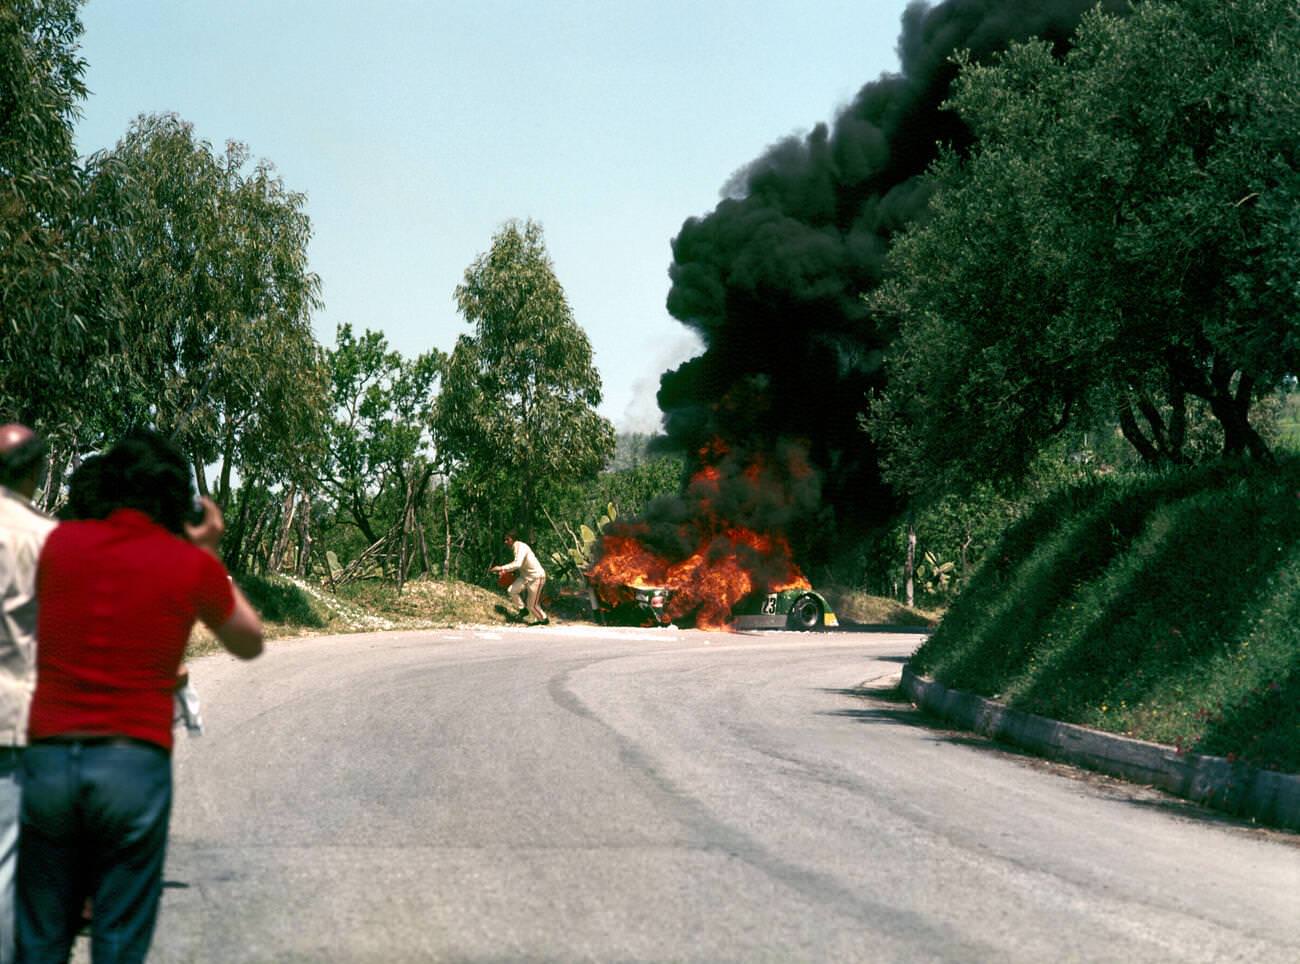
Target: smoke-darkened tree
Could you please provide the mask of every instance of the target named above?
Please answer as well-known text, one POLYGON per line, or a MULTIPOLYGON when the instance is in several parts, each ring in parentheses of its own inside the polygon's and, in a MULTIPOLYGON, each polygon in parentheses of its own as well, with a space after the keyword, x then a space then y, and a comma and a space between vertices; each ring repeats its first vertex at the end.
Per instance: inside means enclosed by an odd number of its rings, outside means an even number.
POLYGON ((824 475, 824 497, 836 510, 841 530, 878 524, 893 507, 871 442, 857 428, 868 395, 882 386, 881 362, 889 336, 859 297, 879 284, 890 239, 924 211, 928 185, 922 176, 944 141, 963 149, 970 139, 958 117, 940 109, 956 69, 949 58, 962 49, 981 61, 1013 40, 1042 36, 1062 51, 1080 16, 1095 0, 950 0, 936 6, 913 2, 904 15, 899 46, 901 71, 867 84, 833 123, 817 125, 808 136, 786 138, 737 174, 712 213, 686 221, 674 242, 668 310, 703 338, 705 353, 664 376, 659 395, 670 439, 687 452, 697 452, 716 434, 737 446, 770 448, 774 437, 804 438, 813 464, 824 475))
POLYGON ((1267 447, 1249 419, 1252 403, 1300 367, 1300 291, 1294 273, 1300 250, 1300 108, 1294 89, 1300 70, 1300 23, 1293 0, 1150 0, 1125 19, 1089 14, 1064 60, 1037 42, 1016 47, 992 66, 965 68, 952 104, 979 137, 970 158, 949 157, 937 167, 929 220, 897 241, 889 259, 896 276, 871 299, 876 310, 900 321, 902 332, 890 356, 888 390, 872 429, 890 452, 891 477, 912 491, 936 481, 1018 474, 1055 431, 1091 412, 1112 419, 1147 461, 1185 461, 1187 400, 1201 399, 1221 428, 1224 451, 1267 458, 1267 447))

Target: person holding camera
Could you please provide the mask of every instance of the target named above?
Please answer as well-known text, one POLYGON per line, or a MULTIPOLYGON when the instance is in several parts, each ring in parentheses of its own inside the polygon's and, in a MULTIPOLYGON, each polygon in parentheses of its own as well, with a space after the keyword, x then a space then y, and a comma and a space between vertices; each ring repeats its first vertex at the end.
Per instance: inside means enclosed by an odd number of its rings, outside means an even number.
POLYGON ((104 516, 63 522, 47 537, 37 570, 37 682, 31 708, 18 862, 17 934, 19 958, 26 962, 66 961, 80 924, 85 899, 93 900, 92 959, 140 962, 147 954, 157 916, 172 797, 173 690, 194 621, 203 621, 227 650, 244 660, 256 657, 263 649, 261 622, 216 555, 224 527, 219 509, 208 499, 198 525, 185 521, 192 502, 188 467, 182 455, 158 433, 137 430, 106 452, 84 476, 73 475, 71 501, 100 502, 104 516), (98 489, 88 497, 80 488, 92 484, 98 489))

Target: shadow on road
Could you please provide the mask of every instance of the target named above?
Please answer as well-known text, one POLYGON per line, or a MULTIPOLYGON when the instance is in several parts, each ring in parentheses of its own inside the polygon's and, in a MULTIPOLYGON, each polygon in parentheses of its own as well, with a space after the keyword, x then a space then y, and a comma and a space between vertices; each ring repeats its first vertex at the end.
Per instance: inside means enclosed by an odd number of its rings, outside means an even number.
POLYGON ((1024 767, 1049 773, 1087 785, 1104 797, 1146 810, 1285 842, 1300 848, 1300 835, 1262 826, 1247 818, 1236 817, 1169 794, 1155 787, 1138 784, 1039 756, 1029 751, 971 732, 951 729, 945 721, 916 707, 898 685, 888 687, 822 688, 819 692, 861 699, 864 706, 821 711, 817 715, 850 719, 866 724, 892 724, 930 731, 932 742, 945 743, 999 756, 1024 767))
POLYGON ((821 715, 854 719, 864 723, 892 723, 921 728, 926 726, 925 722, 917 717, 915 711, 900 707, 896 709, 835 710, 826 712, 821 715))
POLYGON ((818 715, 854 719, 866 723, 893 723, 916 727, 925 727, 929 725, 926 720, 896 684, 878 688, 867 687, 847 688, 821 688, 818 692, 867 700, 890 705, 855 708, 847 708, 824 711, 818 715))
MULTIPOLYGON (((912 705, 910 701, 898 685, 894 684, 878 687, 868 687, 864 686, 848 688, 818 688, 818 692, 835 695, 877 700, 885 702, 912 705)), ((832 711, 829 715, 836 715, 836 711, 832 711)))

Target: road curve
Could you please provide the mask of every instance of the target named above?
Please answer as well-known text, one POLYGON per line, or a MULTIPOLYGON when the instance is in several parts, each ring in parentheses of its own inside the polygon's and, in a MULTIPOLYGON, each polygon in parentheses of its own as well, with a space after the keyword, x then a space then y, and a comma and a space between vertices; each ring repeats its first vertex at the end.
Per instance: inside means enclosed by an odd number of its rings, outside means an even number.
POLYGON ((928 725, 907 705, 871 691, 895 676, 920 637, 889 633, 737 634, 551 627, 373 634, 280 642, 252 665, 217 655, 191 664, 209 732, 199 739, 177 738, 176 797, 162 911, 151 961, 1033 961, 1300 961, 1300 848, 1295 837, 1261 833, 1210 817, 1147 790, 1120 791, 928 725))

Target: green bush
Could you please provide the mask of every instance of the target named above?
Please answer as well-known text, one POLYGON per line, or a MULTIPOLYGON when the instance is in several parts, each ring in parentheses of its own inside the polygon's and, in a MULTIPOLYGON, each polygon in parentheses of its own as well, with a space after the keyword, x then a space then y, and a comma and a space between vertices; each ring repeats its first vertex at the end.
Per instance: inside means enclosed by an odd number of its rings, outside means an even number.
POLYGON ((978 569, 933 636, 913 655, 913 667, 951 686, 997 698, 1026 711, 1201 752, 1230 756, 1273 768, 1300 772, 1300 680, 1300 459, 1269 468, 1232 462, 1201 469, 1101 481, 1057 494, 1011 528, 978 569))
POLYGON ((238 577, 238 584, 263 619, 272 622, 314 628, 325 627, 325 621, 312 605, 309 596, 292 583, 282 579, 246 574, 238 577))

